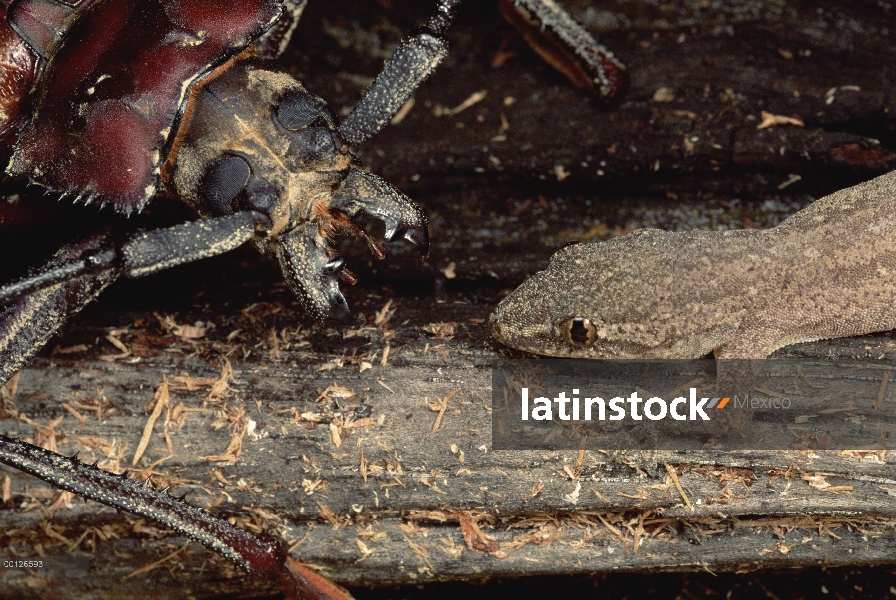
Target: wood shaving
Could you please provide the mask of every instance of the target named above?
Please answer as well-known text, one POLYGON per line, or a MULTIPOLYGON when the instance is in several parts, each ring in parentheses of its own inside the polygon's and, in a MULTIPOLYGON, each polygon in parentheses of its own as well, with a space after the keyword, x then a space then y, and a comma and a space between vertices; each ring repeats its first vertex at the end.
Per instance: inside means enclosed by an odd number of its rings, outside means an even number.
POLYGON ((758 130, 780 125, 791 125, 799 127, 804 127, 804 122, 799 118, 776 115, 762 110, 761 115, 761 121, 756 128, 758 130))
POLYGON ((148 446, 154 425, 161 413, 162 409, 169 405, 170 400, 167 377, 163 377, 163 381, 155 393, 154 400, 155 406, 144 427, 142 436, 132 460, 132 465, 137 466, 139 460, 148 446))
POLYGON ((686 506, 693 511, 693 507, 689 499, 679 481, 677 474, 675 470, 672 466, 667 463, 663 463, 666 469, 676 488, 684 501, 686 506))
POLYGON ((468 511, 459 511, 458 516, 463 538, 468 548, 473 551, 495 555, 499 550, 499 544, 491 537, 486 535, 478 525, 478 521, 481 520, 482 515, 475 517, 468 511))
POLYGON ((245 408, 241 408, 230 418, 235 424, 234 430, 227 448, 221 455, 201 456, 197 458, 201 461, 218 462, 234 463, 240 455, 242 451, 242 443, 248 429, 248 420, 245 416, 245 408))
POLYGON ((434 403, 427 403, 431 411, 438 412, 438 415, 432 429, 433 434, 437 433, 441 424, 443 417, 448 405, 448 402, 461 390, 455 390, 451 392, 443 399, 434 403))

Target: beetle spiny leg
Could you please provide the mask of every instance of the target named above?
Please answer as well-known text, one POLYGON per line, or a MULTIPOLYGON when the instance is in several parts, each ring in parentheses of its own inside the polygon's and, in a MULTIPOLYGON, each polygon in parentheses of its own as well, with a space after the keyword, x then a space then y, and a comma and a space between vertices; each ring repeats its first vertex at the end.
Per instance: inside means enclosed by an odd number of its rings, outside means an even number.
POLYGON ((576 86, 590 91, 608 102, 617 97, 626 84, 626 68, 582 26, 568 13, 554 2, 546 2, 542 0, 501 0, 498 5, 504 17, 520 31, 530 46, 550 64, 566 76, 576 86))
MULTIPOLYGON (((316 221, 309 221, 281 236, 276 252, 287 283, 296 295, 305 309, 320 322, 328 320, 337 322, 350 323, 354 321, 349 310, 348 305, 338 286, 341 270, 344 265, 342 259, 333 257, 327 237, 337 232, 346 225, 325 209, 319 208, 316 221)), ((343 214, 344 221, 351 222, 343 214)))
POLYGON ((254 238, 258 227, 268 228, 272 226, 269 218, 264 214, 253 211, 245 211, 231 215, 194 221, 164 229, 144 232, 132 237, 121 245, 122 271, 127 277, 141 277, 182 264, 217 255, 233 249, 254 238))
POLYGON ((204 510, 185 503, 142 483, 78 463, 73 466, 67 458, 45 449, 0 435, 0 462, 35 476, 59 488, 151 520, 156 523, 166 526, 224 556, 251 574, 266 577, 275 576, 285 568, 286 546, 281 539, 265 535, 255 535, 230 524, 227 520, 216 517, 204 510))

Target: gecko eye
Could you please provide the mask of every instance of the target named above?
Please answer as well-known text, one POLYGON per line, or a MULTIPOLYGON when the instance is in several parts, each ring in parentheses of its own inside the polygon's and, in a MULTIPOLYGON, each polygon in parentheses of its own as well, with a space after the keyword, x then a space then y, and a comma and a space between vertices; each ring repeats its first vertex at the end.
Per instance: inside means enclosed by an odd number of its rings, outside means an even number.
POLYGON ((567 341, 573 346, 579 348, 586 348, 592 346, 598 337, 596 328, 590 319, 584 318, 569 318, 562 326, 562 331, 567 341))

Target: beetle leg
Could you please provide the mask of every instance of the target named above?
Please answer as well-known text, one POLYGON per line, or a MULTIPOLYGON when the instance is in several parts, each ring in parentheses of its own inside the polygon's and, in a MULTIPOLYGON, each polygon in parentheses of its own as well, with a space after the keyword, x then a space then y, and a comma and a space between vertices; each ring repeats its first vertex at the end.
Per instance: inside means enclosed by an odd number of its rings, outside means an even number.
POLYGON ((244 211, 232 215, 189 222, 169 228, 145 232, 132 237, 121 246, 121 270, 124 275, 134 278, 144 276, 179 265, 228 252, 253 239, 260 230, 268 229, 273 225, 268 217, 255 211, 244 211))
MULTIPOLYGON (((105 237, 105 243, 94 242, 94 238, 62 249, 52 261, 37 273, 0 288, 0 307, 22 299, 52 286, 107 271, 133 278, 144 276, 179 265, 227 252, 254 238, 259 230, 268 229, 271 225, 269 218, 255 211, 247 211, 223 217, 189 222, 169 228, 136 234, 123 243, 117 252, 105 237)), ((36 295, 30 302, 38 302, 36 295)))
POLYGON ((107 235, 99 235, 62 248, 43 270, 35 276, 44 286, 21 286, 19 290, 25 289, 12 304, 0 313, 0 386, 26 365, 69 316, 76 313, 118 277, 118 271, 109 267, 96 270, 83 270, 78 274, 69 269, 64 278, 40 277, 50 272, 57 276, 69 265, 83 266, 85 262, 84 256, 103 256, 110 246, 107 235))
POLYGON ((272 225, 267 217, 254 211, 247 211, 224 217, 191 222, 173 227, 137 234, 123 243, 117 253, 108 235, 99 235, 62 248, 50 262, 36 274, 0 288, 0 306, 9 305, 0 315, 0 384, 4 383, 28 362, 62 324, 120 276, 140 277, 182 264, 224 253, 255 238, 258 228, 267 229, 272 225))
POLYGON ((418 28, 411 36, 403 41, 357 105, 337 130, 344 140, 353 145, 362 143, 380 131, 404 105, 416 89, 431 75, 447 54, 448 46, 442 35, 453 18, 453 8, 461 0, 440 0, 437 11, 425 27, 418 28))
POLYGON ((286 555, 285 545, 281 540, 252 534, 164 492, 138 481, 91 466, 74 457, 69 458, 30 444, 0 435, 0 462, 30 474, 59 488, 112 507, 145 517, 183 534, 231 560, 249 573, 273 575, 280 570, 286 555))
POLYGON ((59 488, 117 509, 141 516, 171 529, 224 556, 251 575, 260 578, 278 577, 282 581, 286 598, 330 600, 351 600, 351 595, 345 590, 288 557, 286 545, 282 539, 266 534, 255 534, 233 525, 229 522, 170 494, 167 488, 159 491, 146 481, 136 481, 127 477, 127 473, 113 474, 82 462, 77 456, 67 457, 19 440, 0 435, 0 462, 34 476, 59 488))
POLYGON ((608 102, 612 101, 625 86, 626 78, 625 67, 583 27, 569 14, 552 0, 500 0, 499 7, 504 17, 520 31, 529 45, 545 60, 569 79, 577 87, 588 90, 608 102))

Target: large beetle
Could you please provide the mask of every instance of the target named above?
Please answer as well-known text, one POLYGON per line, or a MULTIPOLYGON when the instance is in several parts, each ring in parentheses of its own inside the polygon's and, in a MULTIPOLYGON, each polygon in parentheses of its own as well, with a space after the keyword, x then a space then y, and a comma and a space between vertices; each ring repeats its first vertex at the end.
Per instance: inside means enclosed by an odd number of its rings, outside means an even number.
POLYGON ((2 130, 15 147, 6 172, 24 177, 64 196, 107 205, 126 215, 141 210, 159 191, 181 198, 204 219, 115 241, 109 236, 93 237, 63 249, 41 272, 0 289, 0 305, 10 304, 0 321, 0 384, 20 369, 64 321, 119 276, 137 277, 227 251, 249 241, 278 258, 289 286, 318 320, 348 321, 350 313, 337 281, 352 278, 329 243, 334 234, 348 232, 364 237, 377 255, 383 249, 353 222, 362 214, 385 221, 387 242, 404 236, 427 254, 427 222, 420 208, 385 181, 361 170, 350 149, 381 130, 447 53, 447 45, 440 35, 451 21, 453 0, 442 0, 430 23, 406 39, 357 107, 340 125, 326 103, 285 73, 269 70, 260 59, 276 56, 284 46, 305 1, 252 0, 239 3, 198 0, 81 0, 77 8, 54 0, 14 0, 0 29, 10 59, 0 64, 0 89, 5 89, 2 130))
MULTIPOLYGON (((364 171, 350 149, 384 128, 448 52, 443 36, 458 0, 439 0, 430 21, 406 38, 356 107, 340 125, 328 105, 287 74, 269 69, 263 62, 283 51, 306 3, 300 0, 15 0, 0 3, 0 146, 12 150, 6 174, 31 181, 62 197, 108 205, 125 216, 139 211, 159 193, 179 197, 204 218, 174 227, 132 234, 99 233, 63 247, 47 265, 30 276, 0 288, 0 386, 25 365, 64 321, 121 276, 137 277, 228 251, 248 241, 277 258, 290 287, 317 320, 349 321, 351 316, 337 281, 354 279, 330 244, 335 233, 360 236, 380 258, 383 249, 355 223, 362 215, 384 221, 386 241, 407 238, 426 256, 429 238, 425 216, 407 197, 380 178, 364 171)), ((161 490, 38 447, 0 435, 0 461, 66 490, 161 523, 223 555, 256 577, 280 577, 287 597, 346 598, 348 593, 288 557, 282 540, 246 532, 161 490)), ((623 67, 551 0, 502 0, 502 10, 549 61, 580 85, 608 98, 622 85, 623 67)))
MULTIPOLYGON (((377 257, 384 257, 382 246, 355 223, 362 216, 384 221, 386 242, 404 237, 428 254, 428 234, 425 214, 407 197, 377 176, 365 172, 350 149, 380 132, 448 53, 442 36, 460 0, 441 0, 429 22, 404 40, 360 102, 340 125, 327 105, 288 74, 268 69, 261 59, 276 57, 287 43, 307 0, 249 0, 237 4, 218 0, 13 0, 0 14, 0 140, 13 148, 6 174, 44 186, 48 192, 109 206, 126 215, 139 211, 159 192, 180 198, 204 218, 178 226, 132 235, 95 235, 65 247, 40 271, 0 289, 0 386, 27 363, 61 324, 120 276, 137 277, 226 252, 251 240, 263 252, 277 257, 286 280, 307 311, 320 321, 350 322, 351 315, 337 282, 355 280, 331 245, 334 234, 347 233, 364 239, 377 257)), ((623 85, 624 68, 551 0, 501 0, 502 12, 517 25, 542 55, 580 85, 610 100, 623 85)))

